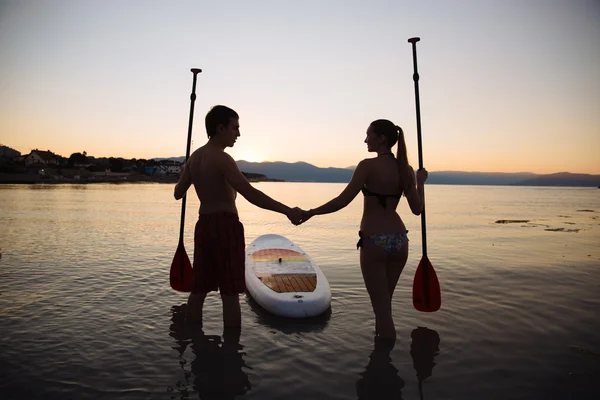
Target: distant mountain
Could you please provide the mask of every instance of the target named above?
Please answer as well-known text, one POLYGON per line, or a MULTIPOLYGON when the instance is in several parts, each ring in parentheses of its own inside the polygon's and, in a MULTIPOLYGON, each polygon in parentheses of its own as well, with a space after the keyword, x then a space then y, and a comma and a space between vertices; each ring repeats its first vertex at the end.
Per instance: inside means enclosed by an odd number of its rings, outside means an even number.
POLYGON ((185 156, 179 156, 181 157, 176 157, 158 158, 152 158, 152 160, 157 161, 169 160, 176 161, 182 163, 185 161, 185 156))
POLYGON ((470 185, 510 185, 520 181, 537 177, 537 175, 529 172, 509 173, 497 173, 475 172, 451 171, 430 171, 428 178, 427 183, 432 184, 447 184, 470 185))
MULTIPOLYGON (((430 171, 427 184, 473 185, 507 185, 530 186, 577 186, 600 187, 600 175, 582 174, 577 174, 565 172, 543 175, 528 172, 508 173, 469 172, 459 171, 430 171)), ((321 182, 344 183, 349 182, 353 173, 354 167, 340 168, 321 168, 305 162, 288 163, 284 162, 251 162, 240 160, 236 163, 242 172, 260 174, 272 179, 294 182, 321 182)), ((172 157, 170 158, 157 158, 153 160, 161 160, 168 159, 182 162, 186 157, 172 157)))
POLYGON ((541 175, 515 183, 515 185, 526 186, 577 186, 600 187, 600 175, 582 174, 577 174, 565 172, 561 172, 559 173, 541 175))
POLYGON ((526 186, 573 186, 600 187, 600 175, 582 174, 575 174, 566 172, 543 175, 526 172, 512 173, 497 173, 475 172, 449 171, 437 171, 430 172, 427 183, 432 184, 482 185, 503 185, 526 186))
POLYGON ((240 160, 237 164, 241 171, 262 174, 274 179, 281 179, 286 181, 299 182, 349 182, 352 175, 353 171, 345 168, 322 168, 303 162, 290 163, 282 162, 263 162, 259 163, 240 160))

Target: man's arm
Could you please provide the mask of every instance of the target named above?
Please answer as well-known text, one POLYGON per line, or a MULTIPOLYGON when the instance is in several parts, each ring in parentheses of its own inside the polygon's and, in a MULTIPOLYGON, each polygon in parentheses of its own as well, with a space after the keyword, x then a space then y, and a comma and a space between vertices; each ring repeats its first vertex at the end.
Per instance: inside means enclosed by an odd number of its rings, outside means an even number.
POLYGON ((183 169, 178 182, 175 187, 174 192, 174 196, 176 200, 180 200, 184 196, 191 185, 192 181, 191 176, 189 169, 189 162, 185 162, 183 169))
POLYGON ((220 161, 222 172, 229 184, 248 201, 258 207, 284 214, 289 217, 292 210, 291 208, 273 199, 259 190, 252 186, 245 176, 241 172, 232 157, 228 153, 223 153, 223 156, 220 161))

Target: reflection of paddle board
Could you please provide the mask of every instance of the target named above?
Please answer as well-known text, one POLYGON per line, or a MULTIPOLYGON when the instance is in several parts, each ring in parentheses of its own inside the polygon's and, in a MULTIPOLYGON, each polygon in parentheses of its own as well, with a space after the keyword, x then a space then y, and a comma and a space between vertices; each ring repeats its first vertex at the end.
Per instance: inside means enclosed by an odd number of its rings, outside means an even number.
POLYGON ((329 284, 324 274, 303 250, 288 239, 282 236, 273 234, 266 234, 255 239, 246 249, 246 262, 245 279, 248 292, 256 302, 269 312, 281 316, 298 318, 315 316, 321 314, 329 308, 331 301, 331 293, 329 284))

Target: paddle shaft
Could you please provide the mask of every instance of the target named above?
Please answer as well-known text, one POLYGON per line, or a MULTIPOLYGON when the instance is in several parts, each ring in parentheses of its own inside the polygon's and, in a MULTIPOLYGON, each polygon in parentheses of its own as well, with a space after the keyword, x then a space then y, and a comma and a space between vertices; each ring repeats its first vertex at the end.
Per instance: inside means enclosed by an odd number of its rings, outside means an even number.
MULTIPOLYGON (((419 169, 423 169, 422 139, 421 130, 420 100, 419 93, 419 77, 417 65, 417 60, 416 43, 421 39, 417 37, 408 39, 408 42, 412 44, 413 64, 414 71, 413 76, 415 91, 416 116, 418 145, 419 169)), ((420 265, 421 267, 422 264, 423 300, 428 309, 430 305, 430 298, 431 294, 429 289, 429 271, 430 263, 427 256, 426 229, 425 199, 423 193, 423 208, 421 212, 422 242, 423 255, 420 265)))
MULTIPOLYGON (((202 72, 201 69, 194 68, 190 70, 193 74, 193 78, 192 91, 190 98, 191 102, 190 107, 188 130, 187 144, 185 160, 187 162, 190 152, 192 132, 193 121, 194 111, 194 106, 196 98, 196 90, 197 74, 202 72)), ((185 216, 186 202, 186 195, 184 194, 182 201, 181 219, 180 226, 180 230, 179 245, 183 245, 184 231, 185 216)))
MULTIPOLYGON (((418 147, 419 169, 423 169, 422 139, 421 132, 420 98, 419 95, 419 77, 417 63, 416 43, 421 39, 416 37, 408 40, 412 45, 413 63, 414 72, 413 77, 415 92, 416 116, 418 147)), ((421 214, 422 238, 423 256, 427 257, 426 228, 425 200, 423 196, 423 208, 421 214)))

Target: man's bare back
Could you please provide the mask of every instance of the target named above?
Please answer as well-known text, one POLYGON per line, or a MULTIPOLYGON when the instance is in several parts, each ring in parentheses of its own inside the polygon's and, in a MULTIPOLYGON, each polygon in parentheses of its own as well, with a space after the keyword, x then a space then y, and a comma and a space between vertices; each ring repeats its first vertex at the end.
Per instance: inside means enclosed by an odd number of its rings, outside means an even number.
MULTIPOLYGON (((237 214, 237 209, 235 203, 237 193, 231 186, 225 178, 223 171, 223 167, 227 162, 228 155, 221 149, 208 143, 192 153, 184 167, 181 176, 178 186, 181 185, 180 189, 183 189, 184 185, 189 187, 189 184, 193 184, 198 197, 200 201, 200 214, 205 214, 219 212, 228 212, 237 214)), ((178 193, 178 187, 174 190, 178 193)))

